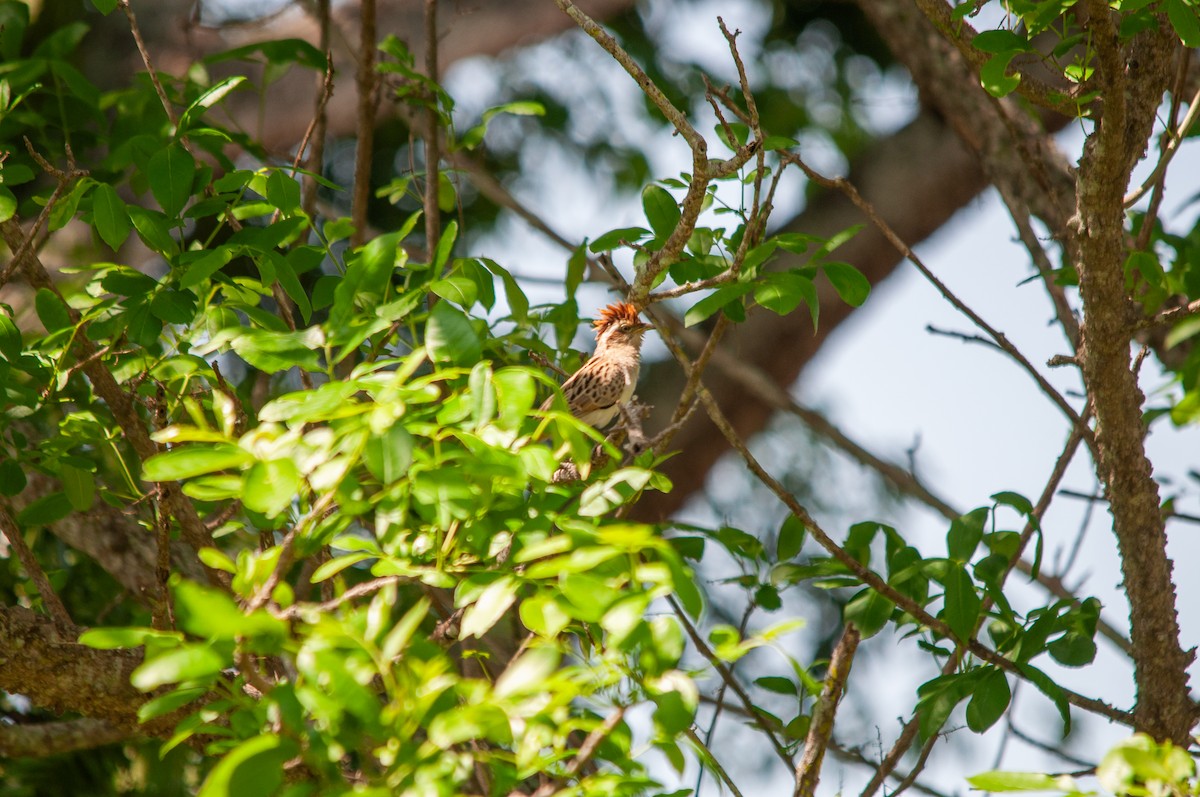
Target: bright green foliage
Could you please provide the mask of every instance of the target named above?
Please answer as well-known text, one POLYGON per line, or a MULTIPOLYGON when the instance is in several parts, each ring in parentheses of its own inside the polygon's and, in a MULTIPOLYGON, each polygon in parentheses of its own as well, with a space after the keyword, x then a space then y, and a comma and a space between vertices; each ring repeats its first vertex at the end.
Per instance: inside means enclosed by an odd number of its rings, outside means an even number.
MULTIPOLYGON (((1158 743, 1146 734, 1138 733, 1121 742, 1105 753, 1094 775, 1105 792, 1122 797, 1183 797, 1200 793, 1200 784, 1196 779, 1196 762, 1187 751, 1168 742, 1158 743)), ((1028 791, 1061 793, 1070 797, 1094 792, 1084 791, 1074 778, 1067 776, 1056 777, 1035 773, 993 771, 979 774, 968 779, 974 788, 992 792, 1009 792, 1028 791)))

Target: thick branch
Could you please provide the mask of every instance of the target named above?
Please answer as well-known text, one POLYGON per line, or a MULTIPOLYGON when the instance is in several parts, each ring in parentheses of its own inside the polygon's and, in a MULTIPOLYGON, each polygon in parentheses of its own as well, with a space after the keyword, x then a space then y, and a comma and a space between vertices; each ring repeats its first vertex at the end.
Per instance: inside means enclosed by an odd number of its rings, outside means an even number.
POLYGON ((1145 449, 1146 431, 1140 410, 1144 399, 1131 366, 1132 304, 1125 287, 1124 195, 1132 166, 1151 132, 1155 110, 1170 78, 1172 32, 1164 20, 1162 31, 1147 32, 1136 38, 1129 53, 1119 53, 1105 2, 1089 3, 1099 55, 1098 71, 1105 98, 1104 112, 1087 142, 1080 165, 1077 193, 1077 239, 1084 324, 1081 370, 1097 416, 1098 473, 1106 489, 1121 557, 1124 585, 1130 604, 1131 635, 1138 693, 1137 727, 1158 738, 1185 744, 1195 715, 1189 694, 1187 668, 1193 658, 1180 647, 1175 590, 1158 490, 1145 449))
POLYGON ((104 720, 117 727, 143 735, 153 735, 170 732, 178 716, 162 717, 140 726, 135 714, 147 697, 130 684, 130 674, 142 661, 141 650, 99 650, 90 648, 63 637, 50 619, 22 607, 0 607, 0 690, 25 695, 34 705, 57 713, 74 712, 93 718, 104 720))

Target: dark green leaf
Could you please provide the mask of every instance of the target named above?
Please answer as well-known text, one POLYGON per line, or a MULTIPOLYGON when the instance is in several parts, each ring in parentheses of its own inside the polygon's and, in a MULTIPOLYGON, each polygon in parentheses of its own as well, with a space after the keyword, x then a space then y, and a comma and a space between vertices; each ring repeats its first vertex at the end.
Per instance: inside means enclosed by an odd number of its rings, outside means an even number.
POLYGON ((1079 667, 1091 664, 1097 654, 1097 646, 1092 637, 1078 631, 1069 631, 1047 645, 1047 649, 1051 656, 1062 665, 1072 667, 1079 667))
POLYGON ((290 216, 300 210, 301 198, 300 185, 297 180, 286 174, 281 169, 275 169, 268 176, 266 182, 266 197, 268 202, 276 207, 286 216, 290 216))
POLYGON ((782 524, 778 535, 776 556, 778 561, 782 562, 794 558, 800 551, 806 535, 806 527, 795 515, 789 514, 782 524))
POLYGON ((853 623, 860 631, 864 639, 871 637, 884 627, 892 615, 894 604, 871 588, 865 588, 847 603, 844 613, 846 622, 853 623))
POLYGON ((62 483, 68 500, 72 508, 77 511, 86 511, 91 508, 95 495, 95 479, 92 473, 86 470, 64 463, 59 466, 59 478, 62 483))
POLYGON ((92 193, 93 220, 98 234, 109 247, 116 251, 126 241, 132 227, 126 206, 112 186, 102 183, 96 186, 92 193))
POLYGON ((458 227, 457 222, 451 221, 446 226, 436 248, 432 264, 434 274, 441 274, 445 264, 449 261, 458 233, 458 227))
POLYGON ((989 512, 987 508, 978 508, 953 520, 947 535, 948 556, 960 564, 970 561, 982 538, 989 512))
POLYGON ((642 193, 642 201, 644 210, 651 227, 658 239, 663 240, 673 231, 681 216, 681 211, 671 194, 661 187, 653 184, 646 187, 642 193))
POLYGON ((0 495, 11 496, 17 495, 23 491, 27 483, 23 468, 14 460, 6 458, 0 462, 0 495))
POLYGON ((0 309, 0 353, 9 361, 16 360, 21 354, 23 350, 23 342, 21 333, 19 329, 6 312, 0 309))
POLYGON ((590 252, 597 253, 609 251, 618 247, 622 241, 636 242, 649 235, 651 231, 640 227, 617 228, 603 234, 594 240, 589 246, 590 252))
POLYGON ((755 286, 751 283, 731 283, 720 287, 694 305, 686 312, 684 322, 686 326, 692 326, 706 319, 727 305, 754 290, 755 286))
POLYGON ((1018 51, 1027 50, 1031 47, 1025 38, 1009 30, 999 29, 984 31, 976 35, 972 42, 973 46, 987 53, 994 54, 1010 51, 1018 51))
POLYGON ((175 218, 179 216, 191 195, 196 169, 195 159, 181 145, 174 143, 156 153, 150 160, 146 170, 146 174, 152 193, 167 217, 175 218))
POLYGON ((799 695, 799 688, 796 682, 792 679, 779 676, 764 676, 755 679, 755 683, 759 686, 767 690, 778 694, 789 695, 799 695))
POLYGON ((64 492, 54 492, 36 500, 26 506, 17 516, 17 523, 24 528, 47 525, 58 521, 70 514, 73 510, 70 502, 64 492))
POLYGON ((1200 21, 1197 16, 1198 12, 1195 7, 1186 3, 1182 0, 1165 0, 1165 6, 1170 24, 1186 47, 1193 48, 1200 47, 1200 21))
POLYGON ((190 292, 165 289, 154 296, 150 304, 150 310, 154 316, 167 323, 180 324, 186 324, 192 321, 196 315, 196 296, 190 292))
POLYGON ((1005 673, 998 669, 989 669, 975 688, 966 710, 966 719, 969 728, 977 733, 982 733, 992 726, 1007 711, 1011 698, 1011 692, 1005 673))
POLYGON ((147 275, 129 268, 121 266, 110 271, 101 279, 101 285, 105 290, 117 295, 129 297, 141 296, 153 290, 158 286, 158 282, 153 278, 147 275))
POLYGON ((35 296, 35 309, 38 317, 48 332, 52 333, 71 326, 71 321, 69 313, 63 299, 58 296, 54 291, 48 288, 39 288, 35 296))
POLYGON ((973 631, 981 609, 981 601, 975 589, 973 580, 961 565, 955 563, 948 570, 945 577, 945 595, 944 618, 951 628, 960 639, 969 639, 973 631))
POLYGON ((1059 713, 1063 723, 1063 737, 1069 734, 1071 726, 1070 709, 1065 695, 1060 687, 1042 671, 1026 663, 1017 662, 1016 665, 1021 674, 1052 700, 1059 713))
POLYGON ((293 740, 273 734, 264 734, 251 737, 226 754, 211 771, 198 793, 198 797, 268 797, 276 794, 284 778, 285 770, 284 763, 295 756, 298 747, 293 740))

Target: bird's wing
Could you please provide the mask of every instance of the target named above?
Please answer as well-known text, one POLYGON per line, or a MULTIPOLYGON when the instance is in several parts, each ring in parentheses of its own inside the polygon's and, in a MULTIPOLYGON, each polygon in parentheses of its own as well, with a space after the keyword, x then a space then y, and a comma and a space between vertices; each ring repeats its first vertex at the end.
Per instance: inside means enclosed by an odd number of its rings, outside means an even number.
POLYGON ((624 374, 620 368, 596 358, 589 361, 564 384, 562 388, 572 415, 581 416, 590 412, 611 407, 619 401, 626 384, 624 374))

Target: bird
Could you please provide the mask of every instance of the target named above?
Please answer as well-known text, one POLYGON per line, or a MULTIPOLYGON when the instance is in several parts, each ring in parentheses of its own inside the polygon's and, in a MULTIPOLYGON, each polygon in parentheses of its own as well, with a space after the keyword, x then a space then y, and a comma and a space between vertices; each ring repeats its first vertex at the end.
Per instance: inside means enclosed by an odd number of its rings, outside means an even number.
MULTIPOLYGON (((600 310, 593 326, 596 331, 597 346, 594 354, 584 365, 564 382, 562 390, 571 414, 599 431, 608 426, 620 412, 620 405, 628 402, 634 394, 640 368, 641 347, 643 335, 652 325, 642 321, 635 306, 625 302, 617 302, 609 305, 600 310)), ((543 412, 549 410, 554 400, 552 395, 540 408, 543 412)))

